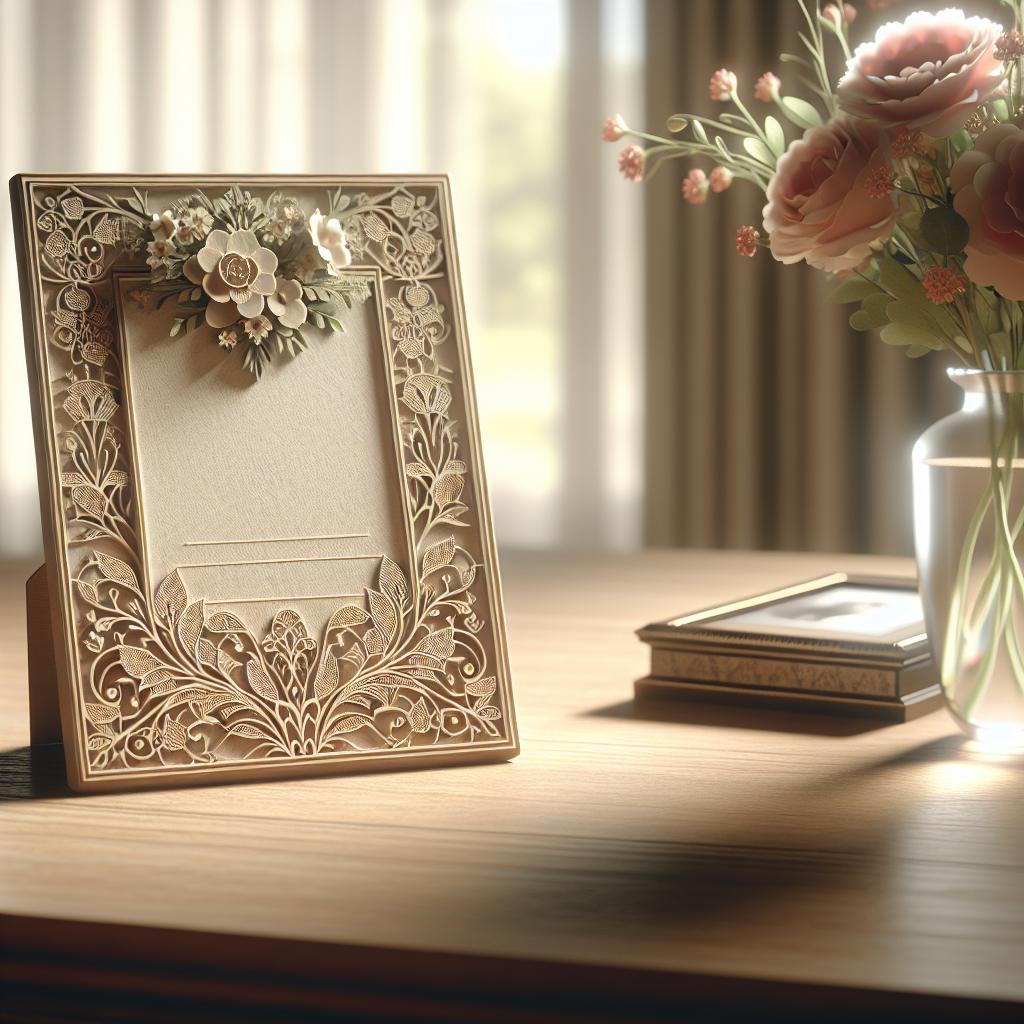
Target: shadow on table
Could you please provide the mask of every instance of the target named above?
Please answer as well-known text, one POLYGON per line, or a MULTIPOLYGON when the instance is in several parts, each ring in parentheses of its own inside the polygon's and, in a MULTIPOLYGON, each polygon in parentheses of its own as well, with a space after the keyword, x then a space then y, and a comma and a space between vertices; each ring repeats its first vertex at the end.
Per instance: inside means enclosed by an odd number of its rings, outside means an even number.
POLYGON ((885 721, 837 717, 797 712, 686 702, 646 700, 632 700, 584 712, 587 716, 687 724, 797 734, 841 737, 861 734, 899 724, 885 721))
POLYGON ((0 752, 0 801, 62 799, 78 796, 67 784, 63 744, 48 744, 19 748, 0 752))

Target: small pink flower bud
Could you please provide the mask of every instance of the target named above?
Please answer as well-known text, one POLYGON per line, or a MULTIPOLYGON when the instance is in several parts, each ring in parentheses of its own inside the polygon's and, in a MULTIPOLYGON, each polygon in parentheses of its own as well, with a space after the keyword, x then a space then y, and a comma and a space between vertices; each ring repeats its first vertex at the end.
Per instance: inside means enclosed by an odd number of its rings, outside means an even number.
POLYGON ((735 237, 735 247, 737 252, 741 255, 749 257, 753 257, 758 246, 759 233, 751 226, 744 226, 737 230, 735 237))
POLYGON ((755 86, 754 94, 756 99, 766 103, 771 103, 778 95, 781 84, 781 80, 771 72, 767 72, 759 78, 755 86))
POLYGON ((619 169, 627 179, 637 183, 642 181, 644 162, 644 151, 640 146, 632 145, 623 150, 619 158, 619 169))
POLYGON ((721 193, 730 187, 734 179, 733 173, 727 168, 723 166, 716 166, 712 171, 709 178, 711 189, 716 193, 721 193))
POLYGON ((682 193, 686 202, 695 205, 702 204, 706 201, 709 189, 709 183, 704 171, 694 167, 682 182, 682 193))
POLYGON ((626 124, 620 115, 616 114, 607 118, 603 124, 602 133, 603 142, 617 142, 628 129, 626 124))
POLYGON ((841 28, 842 22, 850 23, 857 17, 857 11, 852 5, 848 4, 838 5, 834 3, 829 3, 822 10, 822 15, 830 20, 835 24, 837 29, 841 28))
POLYGON ((737 89, 737 77, 725 68, 715 72, 709 83, 709 94, 712 101, 720 102, 729 100, 731 93, 737 89))

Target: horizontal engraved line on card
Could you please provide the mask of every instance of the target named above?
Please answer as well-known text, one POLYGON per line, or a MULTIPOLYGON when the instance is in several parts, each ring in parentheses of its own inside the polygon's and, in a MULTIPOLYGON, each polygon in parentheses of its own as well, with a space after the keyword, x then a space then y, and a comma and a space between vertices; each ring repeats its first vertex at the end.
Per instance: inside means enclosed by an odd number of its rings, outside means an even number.
POLYGON ((340 561, 355 560, 373 560, 381 558, 380 554, 361 555, 323 556, 282 558, 196 563, 187 563, 177 566, 181 569, 208 567, 227 567, 245 565, 272 564, 282 564, 304 562, 340 561))
POLYGON ((241 544, 300 542, 306 541, 352 539, 369 538, 369 533, 352 533, 350 534, 302 536, 274 538, 263 538, 232 540, 210 540, 183 542, 183 546, 213 546, 241 544))
POLYGON ((243 598, 208 600, 203 601, 207 605, 259 603, 274 602, 310 601, 319 600, 332 600, 348 598, 359 598, 363 596, 360 592, 350 594, 316 595, 273 597, 243 598))

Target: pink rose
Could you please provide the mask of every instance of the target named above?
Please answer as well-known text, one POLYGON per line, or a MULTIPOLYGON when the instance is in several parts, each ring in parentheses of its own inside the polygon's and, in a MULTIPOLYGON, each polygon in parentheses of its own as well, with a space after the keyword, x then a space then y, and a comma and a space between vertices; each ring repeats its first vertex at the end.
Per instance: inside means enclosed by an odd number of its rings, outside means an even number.
POLYGON ((1006 90, 1002 64, 993 54, 994 45, 1003 28, 985 18, 966 18, 961 10, 951 9, 934 14, 923 12, 911 14, 904 24, 890 23, 879 29, 873 42, 858 46, 837 89, 841 110, 889 128, 924 129, 931 137, 943 137, 964 126, 977 107, 989 100, 1003 96, 1006 90))
POLYGON ((875 196, 865 187, 869 178, 887 165, 880 148, 881 134, 876 126, 842 115, 826 126, 808 129, 800 140, 793 141, 779 161, 767 189, 768 204, 763 209, 764 224, 770 235, 770 247, 775 258, 785 264, 802 260, 830 272, 842 272, 858 265, 890 236, 898 212, 888 198, 875 196))
POLYGON ((954 195, 954 208, 970 225, 970 240, 966 247, 965 273, 978 285, 992 285, 1004 297, 1013 300, 1024 300, 1024 131, 1010 123, 1002 123, 986 130, 975 140, 975 148, 962 154, 954 164, 950 174, 950 187, 954 195))

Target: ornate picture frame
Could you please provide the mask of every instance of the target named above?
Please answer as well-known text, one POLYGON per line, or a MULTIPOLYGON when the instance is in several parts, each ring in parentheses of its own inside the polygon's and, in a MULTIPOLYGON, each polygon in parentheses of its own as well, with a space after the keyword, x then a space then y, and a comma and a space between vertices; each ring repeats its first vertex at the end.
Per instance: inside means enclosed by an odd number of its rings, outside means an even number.
POLYGON ((30 378, 60 710, 69 783, 79 791, 164 786, 505 760, 519 753, 497 566, 476 413, 449 180, 438 176, 291 177, 18 175, 11 182, 30 378))

